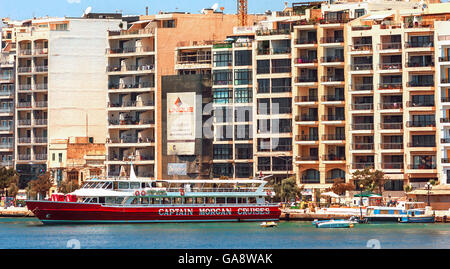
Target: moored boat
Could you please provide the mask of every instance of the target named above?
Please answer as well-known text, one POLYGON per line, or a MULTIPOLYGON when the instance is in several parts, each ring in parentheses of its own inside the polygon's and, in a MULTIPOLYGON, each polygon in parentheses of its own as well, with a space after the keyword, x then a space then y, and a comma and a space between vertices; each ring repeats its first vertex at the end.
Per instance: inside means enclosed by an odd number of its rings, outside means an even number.
POLYGON ((398 222, 403 223, 434 223, 435 221, 435 217, 433 214, 427 213, 425 209, 411 209, 413 210, 408 210, 406 216, 404 216, 398 219, 398 222))
POLYGON ((261 226, 264 227, 277 227, 278 225, 276 222, 272 221, 268 222, 263 222, 259 225, 261 226))
POLYGON ((365 218, 372 222, 383 221, 389 221, 396 222, 400 219, 407 216, 408 210, 417 209, 425 209, 425 203, 421 202, 400 202, 396 207, 374 206, 368 206, 367 211, 365 218))
POLYGON ((136 178, 124 179, 103 179, 98 178, 88 180, 81 188, 67 195, 57 194, 49 201, 29 200, 25 202, 27 206, 42 223, 101 223, 180 222, 240 221, 275 221, 279 219, 281 212, 277 205, 267 203, 265 198, 273 193, 270 189, 264 188, 267 182, 261 179, 246 180, 141 180, 136 178))
POLYGON ((326 220, 324 221, 319 221, 315 222, 316 229, 317 228, 353 228, 355 224, 348 220, 326 220))

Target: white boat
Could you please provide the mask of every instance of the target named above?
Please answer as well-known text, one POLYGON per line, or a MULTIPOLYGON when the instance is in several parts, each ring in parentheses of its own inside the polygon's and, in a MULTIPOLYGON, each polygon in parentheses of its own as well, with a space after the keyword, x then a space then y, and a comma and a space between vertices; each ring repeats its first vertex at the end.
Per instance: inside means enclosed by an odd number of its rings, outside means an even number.
POLYGON ((260 225, 260 226, 265 227, 276 227, 279 225, 275 222, 272 221, 268 222, 262 222, 260 225))
POLYGON ((324 221, 316 221, 315 224, 316 228, 352 228, 354 227, 354 223, 352 221, 346 220, 326 220, 324 221))

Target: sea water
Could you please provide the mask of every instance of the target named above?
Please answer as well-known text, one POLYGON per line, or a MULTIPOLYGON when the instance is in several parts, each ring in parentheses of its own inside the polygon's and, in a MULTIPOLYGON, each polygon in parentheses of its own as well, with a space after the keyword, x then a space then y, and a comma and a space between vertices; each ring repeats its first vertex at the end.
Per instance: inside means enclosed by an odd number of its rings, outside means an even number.
POLYGON ((35 218, 0 218, 0 249, 61 249, 70 248, 93 249, 331 249, 344 249, 385 248, 389 249, 428 248, 450 248, 450 224, 402 224, 398 223, 356 224, 354 228, 344 229, 319 229, 312 226, 310 222, 288 221, 280 221, 278 227, 267 228, 261 227, 259 222, 219 223, 172 223, 132 224, 44 225, 35 218))

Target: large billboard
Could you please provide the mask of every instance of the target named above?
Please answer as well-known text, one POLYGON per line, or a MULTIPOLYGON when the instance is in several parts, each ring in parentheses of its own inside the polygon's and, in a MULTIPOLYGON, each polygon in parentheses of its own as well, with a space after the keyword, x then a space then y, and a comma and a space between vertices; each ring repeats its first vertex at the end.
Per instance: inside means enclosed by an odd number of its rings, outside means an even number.
POLYGON ((195 92, 182 92, 178 93, 167 93, 167 155, 195 155, 195 135, 196 125, 195 118, 196 108, 195 104, 196 96, 195 92))

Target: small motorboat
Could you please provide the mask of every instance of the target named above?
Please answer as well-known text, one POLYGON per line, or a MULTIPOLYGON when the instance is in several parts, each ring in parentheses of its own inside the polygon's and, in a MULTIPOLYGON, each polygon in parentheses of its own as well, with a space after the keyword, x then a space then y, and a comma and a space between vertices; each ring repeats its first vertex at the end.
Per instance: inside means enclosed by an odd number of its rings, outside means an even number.
POLYGON ((431 214, 427 214, 427 212, 423 209, 410 209, 412 210, 408 210, 406 216, 401 216, 403 217, 398 218, 398 222, 403 223, 435 223, 435 216, 431 214))
POLYGON ((272 221, 268 222, 262 222, 260 225, 260 226, 265 227, 276 227, 279 225, 275 222, 272 221))
POLYGON ((352 221, 341 219, 343 220, 329 220, 319 221, 315 221, 315 224, 316 228, 352 228, 354 227, 354 223, 352 223, 352 221))

